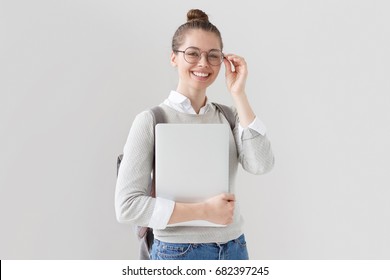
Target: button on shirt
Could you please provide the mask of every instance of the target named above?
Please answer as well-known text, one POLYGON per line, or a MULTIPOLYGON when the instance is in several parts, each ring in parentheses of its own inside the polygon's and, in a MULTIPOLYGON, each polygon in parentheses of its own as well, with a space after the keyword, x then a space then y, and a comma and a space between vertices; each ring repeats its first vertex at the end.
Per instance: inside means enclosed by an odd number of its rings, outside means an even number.
MULTIPOLYGON (((165 228, 169 220, 174 208, 175 202, 167 199, 161 198, 156 198, 156 202, 154 210, 150 221, 148 226, 152 228, 161 229, 165 228)), ((187 97, 176 91, 171 91, 168 97, 164 102, 164 104, 177 111, 182 113, 193 114, 197 114, 193 108, 190 101, 187 97)), ((256 131, 262 135, 265 135, 266 131, 265 126, 256 116, 252 123, 247 126, 256 131)), ((206 104, 200 109, 199 114, 205 114, 211 108, 211 104, 206 97, 206 104)), ((241 139, 244 129, 239 123, 239 134, 241 139)))

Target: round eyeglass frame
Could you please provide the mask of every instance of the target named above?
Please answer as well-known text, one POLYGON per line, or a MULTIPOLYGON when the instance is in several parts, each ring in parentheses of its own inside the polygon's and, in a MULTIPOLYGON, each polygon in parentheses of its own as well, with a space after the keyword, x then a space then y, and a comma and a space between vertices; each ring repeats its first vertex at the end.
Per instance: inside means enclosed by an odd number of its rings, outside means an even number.
POLYGON ((194 47, 189 47, 184 50, 173 50, 174 52, 178 52, 183 53, 184 58, 186 62, 190 64, 194 64, 198 63, 201 59, 202 52, 207 54, 206 58, 208 63, 214 66, 218 66, 221 65, 225 57, 222 51, 217 49, 213 49, 207 52, 208 51, 202 51, 198 48, 194 47), (193 62, 188 61, 186 57, 186 52, 190 49, 191 49, 199 51, 200 55, 198 60, 193 62), (210 62, 209 58, 209 54, 212 52, 214 52, 217 51, 221 53, 221 59, 219 63, 218 64, 214 64, 210 62))

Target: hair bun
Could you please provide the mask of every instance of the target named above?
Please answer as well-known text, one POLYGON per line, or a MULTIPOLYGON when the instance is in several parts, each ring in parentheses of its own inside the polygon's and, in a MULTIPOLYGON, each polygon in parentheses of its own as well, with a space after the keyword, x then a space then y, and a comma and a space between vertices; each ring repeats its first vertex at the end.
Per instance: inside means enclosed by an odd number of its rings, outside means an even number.
POLYGON ((194 21, 202 21, 209 22, 208 15, 204 12, 202 10, 196 9, 191 9, 187 14, 187 22, 194 21))

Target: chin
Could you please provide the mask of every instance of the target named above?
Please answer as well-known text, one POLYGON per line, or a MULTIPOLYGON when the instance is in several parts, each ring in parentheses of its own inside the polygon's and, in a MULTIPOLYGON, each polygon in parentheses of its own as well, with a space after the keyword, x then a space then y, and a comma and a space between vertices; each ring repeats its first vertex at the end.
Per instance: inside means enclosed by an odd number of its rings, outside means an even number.
POLYGON ((192 84, 192 88, 196 89, 197 90, 205 90, 212 84, 202 84, 196 83, 198 84, 192 84))
POLYGON ((193 87, 197 89, 202 89, 202 90, 206 89, 213 84, 215 79, 210 79, 212 80, 202 81, 192 80, 191 84, 192 86, 193 87))

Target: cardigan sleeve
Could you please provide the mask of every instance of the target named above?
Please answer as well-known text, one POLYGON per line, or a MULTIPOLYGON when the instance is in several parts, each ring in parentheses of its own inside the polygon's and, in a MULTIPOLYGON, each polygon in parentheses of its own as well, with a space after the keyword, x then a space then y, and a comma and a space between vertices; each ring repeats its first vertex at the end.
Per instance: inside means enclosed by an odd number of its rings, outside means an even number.
POLYGON ((273 169, 274 163, 274 156, 271 148, 271 144, 266 134, 262 131, 258 131, 253 128, 249 127, 245 128, 240 128, 238 115, 236 110, 233 106, 233 112, 235 113, 236 121, 236 125, 234 130, 234 134, 237 148, 239 161, 242 165, 243 169, 250 173, 258 175, 266 173, 273 169))

